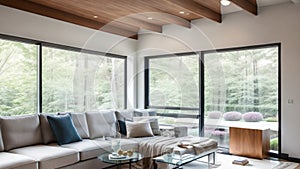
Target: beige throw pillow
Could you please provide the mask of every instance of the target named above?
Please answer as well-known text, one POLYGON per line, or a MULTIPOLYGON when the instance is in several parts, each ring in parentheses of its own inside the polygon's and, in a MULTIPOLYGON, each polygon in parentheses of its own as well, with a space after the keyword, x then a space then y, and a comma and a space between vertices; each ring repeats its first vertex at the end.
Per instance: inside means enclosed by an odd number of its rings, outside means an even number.
MULTIPOLYGON (((134 118, 138 118, 138 117, 142 119, 143 118, 147 118, 149 119, 151 128, 154 135, 158 135, 162 134, 160 132, 158 120, 157 118, 158 118, 156 110, 150 109, 135 109, 134 112, 134 118)), ((136 120, 134 119, 134 121, 138 121, 136 120)))
POLYGON ((134 122, 126 121, 127 138, 140 137, 148 137, 153 136, 153 133, 149 122, 134 122))

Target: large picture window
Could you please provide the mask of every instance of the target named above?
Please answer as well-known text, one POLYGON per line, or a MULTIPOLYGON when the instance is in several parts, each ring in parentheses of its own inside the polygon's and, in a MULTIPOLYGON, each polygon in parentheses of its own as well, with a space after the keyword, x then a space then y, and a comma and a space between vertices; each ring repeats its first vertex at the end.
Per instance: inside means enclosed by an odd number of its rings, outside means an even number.
POLYGON ((196 135, 198 134, 218 140, 220 147, 228 148, 229 144, 229 127, 236 127, 270 129, 270 148, 277 153, 276 151, 280 150, 280 118, 280 74, 279 70, 280 66, 280 44, 264 45, 208 51, 204 51, 193 54, 188 53, 158 56, 151 56, 145 57, 145 108, 155 108, 159 112, 161 125, 184 126, 188 127, 188 135, 196 135))
POLYGON ((77 52, 48 47, 43 47, 43 62, 42 66, 43 74, 43 91, 43 112, 71 111, 80 112, 111 108, 125 108, 125 63, 125 58, 114 58, 96 54, 92 54, 77 52))
POLYGON ((23 43, 0 39, 0 115, 5 116, 24 114, 31 114, 36 112, 37 108, 37 52, 38 46, 33 44, 23 43))
POLYGON ((126 63, 127 57, 124 56, 70 47, 55 44, 40 42, 33 40, 3 35, 0 35, 0 104, 0 115, 5 116, 46 112, 46 113, 71 111, 72 112, 82 112, 103 109, 122 109, 126 108, 126 63))
POLYGON ((253 47, 230 49, 203 52, 204 66, 204 94, 205 100, 204 104, 205 120, 205 136, 212 137, 219 141, 219 146, 228 147, 230 140, 228 127, 239 127, 261 129, 270 128, 270 145, 271 150, 277 151, 279 145, 278 141, 279 109, 279 52, 279 44, 273 45, 253 46, 253 47))

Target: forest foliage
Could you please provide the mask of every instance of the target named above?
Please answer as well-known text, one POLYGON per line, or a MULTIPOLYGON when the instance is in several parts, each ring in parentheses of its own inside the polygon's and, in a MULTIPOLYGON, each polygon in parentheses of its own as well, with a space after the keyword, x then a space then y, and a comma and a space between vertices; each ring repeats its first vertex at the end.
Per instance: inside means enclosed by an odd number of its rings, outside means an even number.
MULTIPOLYGON (((243 113, 250 112, 260 112, 266 117, 276 117, 278 110, 278 47, 265 47, 265 48, 242 50, 238 50, 222 52, 215 52, 205 53, 203 62, 204 64, 204 82, 205 110, 206 114, 212 111, 228 112, 235 111, 243 113)), ((195 54, 190 55, 158 58, 149 59, 150 71, 150 106, 157 106, 186 107, 193 108, 199 108, 199 94, 200 74, 199 70, 200 66, 199 56, 195 54)), ((184 111, 184 113, 191 114, 200 112, 194 111, 184 111)))
MULTIPOLYGON (((78 112, 91 111, 99 109, 112 108, 124 108, 124 86, 125 80, 124 75, 125 59, 107 57, 100 55, 92 54, 88 54, 81 52, 76 52, 48 47, 42 47, 42 83, 40 84, 42 87, 42 112, 78 112)), ((38 49, 38 45, 6 40, 0 40, 0 115, 6 115, 31 114, 37 112, 38 100, 38 49)))
MULTIPOLYGON (((106 108, 124 108, 125 84, 125 59, 107 57, 99 55, 76 52, 48 47, 42 47, 42 54, 42 102, 42 112, 52 112, 73 111, 78 112, 89 111, 106 108)), ((204 53, 204 80, 205 112, 216 111, 226 112, 237 111, 242 113, 251 112, 260 112, 266 117, 276 117, 278 110, 278 47, 264 47, 266 48, 220 52, 204 53)), ((4 40, 0 40, 0 115, 28 114, 37 112, 38 98, 38 45, 4 40)), ((150 71, 150 105, 161 106, 199 108, 200 94, 199 85, 200 73, 199 54, 191 54, 187 56, 179 56, 149 59, 150 71)), ((182 111, 182 113, 191 113, 190 111, 182 111)))

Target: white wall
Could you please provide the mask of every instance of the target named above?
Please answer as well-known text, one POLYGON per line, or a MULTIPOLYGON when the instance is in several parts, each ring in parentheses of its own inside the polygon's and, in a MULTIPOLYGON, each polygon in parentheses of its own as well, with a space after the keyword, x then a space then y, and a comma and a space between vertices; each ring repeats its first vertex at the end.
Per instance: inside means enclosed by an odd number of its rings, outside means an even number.
MULTIPOLYGON (((149 55, 184 52, 245 46, 280 42, 282 45, 281 59, 282 63, 281 69, 282 85, 281 90, 282 98, 282 152, 287 153, 292 157, 300 158, 300 134, 298 130, 300 127, 300 92, 298 87, 300 86, 300 75, 299 77, 300 67, 300 4, 285 3, 280 5, 265 7, 259 10, 259 15, 255 16, 244 11, 230 14, 223 16, 223 23, 215 23, 205 19, 193 21, 192 29, 188 29, 173 25, 165 26, 163 31, 163 35, 147 33, 139 36, 138 49, 137 53, 138 57, 138 72, 142 72, 144 68, 144 61, 143 57, 149 55), (293 99, 295 102, 291 105, 286 104, 288 99, 293 99)), ((138 78, 138 107, 144 107, 144 78, 142 73, 138 78)))
POLYGON ((27 38, 41 41, 48 42, 86 49, 89 49, 106 53, 111 53, 123 55, 128 56, 128 70, 128 107, 134 107, 135 103, 135 89, 134 91, 135 84, 132 79, 135 73, 135 58, 136 45, 137 41, 123 37, 84 27, 69 23, 50 18, 45 17, 27 12, 7 7, 0 5, 0 34, 10 35, 14 36, 27 38))
POLYGON ((150 55, 216 49, 278 42, 282 43, 282 68, 281 72, 282 76, 282 129, 283 153, 287 153, 292 157, 300 158, 300 134, 298 133, 300 114, 297 110, 300 110, 300 95, 298 89, 300 85, 300 78, 298 74, 300 70, 298 63, 300 59, 300 4, 288 4, 266 7, 259 10, 259 16, 254 16, 244 11, 223 16, 223 23, 216 23, 205 19, 193 21, 192 29, 189 29, 174 25, 169 25, 164 27, 163 34, 157 34, 147 33, 140 35, 138 41, 128 39, 68 23, 5 7, 0 5, 0 33, 60 44, 106 52, 124 55, 128 55, 128 107, 135 107, 135 102, 138 101, 138 107, 143 107, 144 100, 143 67, 144 65, 143 56, 150 55), (287 104, 287 99, 293 99, 295 104, 289 105, 287 104), (134 92, 136 87, 138 87, 138 91, 134 92), (135 55, 139 56, 137 61, 135 55))

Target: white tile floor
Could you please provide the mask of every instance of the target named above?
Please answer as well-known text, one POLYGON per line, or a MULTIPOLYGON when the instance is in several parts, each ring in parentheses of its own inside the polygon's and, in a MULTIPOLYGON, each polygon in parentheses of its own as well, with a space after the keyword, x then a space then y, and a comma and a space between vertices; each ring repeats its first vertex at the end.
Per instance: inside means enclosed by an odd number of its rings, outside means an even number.
MULTIPOLYGON (((240 157, 231 155, 217 154, 216 157, 217 164, 216 166, 212 166, 211 168, 222 169, 295 169, 299 168, 297 163, 288 162, 284 162, 273 160, 269 160, 265 159, 263 160, 247 158, 249 160, 249 164, 245 166, 243 166, 232 164, 233 159, 241 158, 240 157)), ((207 164, 200 162, 194 162, 184 167, 184 169, 208 169, 207 164)), ((207 161, 207 157, 205 157, 205 158, 200 161, 207 161)), ((242 157, 242 158, 246 158, 244 157, 242 157)))

